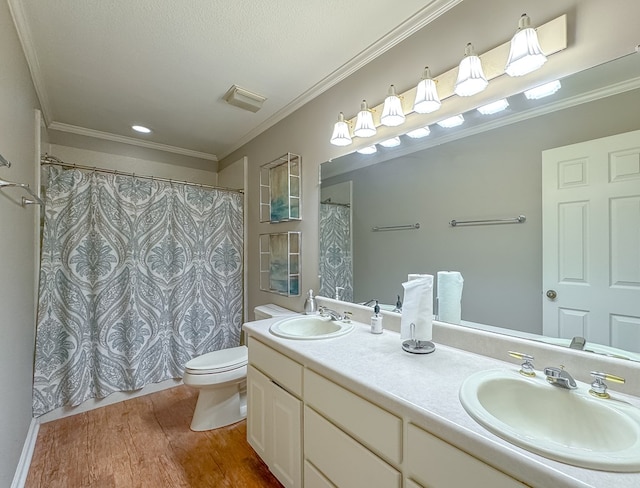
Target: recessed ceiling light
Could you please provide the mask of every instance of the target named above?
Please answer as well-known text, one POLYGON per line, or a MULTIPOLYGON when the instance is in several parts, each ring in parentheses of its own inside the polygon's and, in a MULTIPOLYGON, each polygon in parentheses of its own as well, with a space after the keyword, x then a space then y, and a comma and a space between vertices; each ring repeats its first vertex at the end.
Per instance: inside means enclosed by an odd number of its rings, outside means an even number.
POLYGON ((510 105, 506 99, 501 99, 485 105, 478 108, 477 111, 484 115, 491 115, 497 113, 506 109, 510 105))
POLYGON ((453 116, 438 122, 436 123, 440 126, 444 128, 452 128, 460 125, 464 122, 464 118, 460 113, 459 115, 453 116))
POLYGON ((148 128, 144 126, 138 125, 132 125, 131 128, 135 131, 141 133, 147 134, 152 132, 151 129, 148 128))
POLYGON ((428 136, 430 134, 430 130, 428 126, 426 127, 418 128, 414 130, 407 132, 406 134, 408 137, 416 139, 428 136))
POLYGON ((544 97, 549 96, 557 92, 561 88, 561 84, 559 80, 556 80, 551 82, 531 89, 524 92, 527 99, 539 99, 544 97))

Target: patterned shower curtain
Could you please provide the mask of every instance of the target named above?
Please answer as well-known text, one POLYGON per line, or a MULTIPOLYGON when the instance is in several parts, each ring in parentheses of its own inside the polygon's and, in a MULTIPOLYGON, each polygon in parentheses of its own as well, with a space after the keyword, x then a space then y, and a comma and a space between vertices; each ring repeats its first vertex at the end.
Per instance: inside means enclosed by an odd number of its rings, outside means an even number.
POLYGON ((33 412, 36 417, 64 405, 77 405, 90 398, 102 398, 116 391, 137 390, 148 384, 182 376, 185 363, 196 355, 239 345, 243 300, 243 202, 240 194, 184 184, 51 166, 46 166, 48 185, 46 192, 35 357, 33 412))
POLYGON ((345 288, 340 293, 340 298, 345 301, 353 302, 353 285, 351 227, 351 208, 346 206, 328 203, 320 203, 320 255, 319 264, 321 280, 319 294, 323 296, 333 298, 337 287, 345 288))

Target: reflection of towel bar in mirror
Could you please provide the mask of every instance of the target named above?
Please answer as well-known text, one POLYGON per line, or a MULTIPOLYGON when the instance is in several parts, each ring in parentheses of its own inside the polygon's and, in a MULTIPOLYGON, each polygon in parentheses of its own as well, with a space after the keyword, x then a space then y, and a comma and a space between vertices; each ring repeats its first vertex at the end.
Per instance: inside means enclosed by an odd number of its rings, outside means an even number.
POLYGON ((28 192, 31 198, 22 197, 22 206, 33 204, 44 205, 44 203, 31 189, 28 184, 22 183, 17 183, 4 180, 0 180, 0 189, 7 187, 16 187, 21 188, 28 192))
POLYGON ((384 231, 407 230, 412 230, 421 228, 419 223, 414 223, 416 224, 399 225, 395 226, 380 226, 372 227, 372 231, 375 232, 384 231))
POLYGON ((497 219, 475 220, 460 221, 452 220, 448 223, 453 227, 461 225, 487 225, 500 224, 523 223, 526 221, 526 217, 524 215, 520 215, 514 218, 497 219))

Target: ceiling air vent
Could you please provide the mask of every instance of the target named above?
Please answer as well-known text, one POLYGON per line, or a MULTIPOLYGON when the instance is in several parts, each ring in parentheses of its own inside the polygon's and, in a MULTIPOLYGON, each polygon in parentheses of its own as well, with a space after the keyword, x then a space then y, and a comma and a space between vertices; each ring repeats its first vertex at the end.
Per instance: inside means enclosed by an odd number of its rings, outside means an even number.
POLYGON ((232 85, 230 89, 226 93, 222 98, 229 104, 254 113, 261 109, 262 105, 267 98, 247 90, 236 85, 232 85))

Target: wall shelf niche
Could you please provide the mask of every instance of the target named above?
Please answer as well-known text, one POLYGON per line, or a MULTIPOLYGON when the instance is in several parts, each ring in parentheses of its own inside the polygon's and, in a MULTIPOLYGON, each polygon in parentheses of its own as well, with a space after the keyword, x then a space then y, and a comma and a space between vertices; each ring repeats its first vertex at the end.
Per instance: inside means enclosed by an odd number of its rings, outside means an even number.
POLYGON ((277 233, 263 234, 259 235, 260 257, 260 290, 286 296, 300 296, 300 278, 301 234, 300 230, 277 233))
POLYGON ((288 153, 272 161, 260 166, 260 222, 267 222, 274 223, 301 220, 301 156, 292 153, 288 153))

